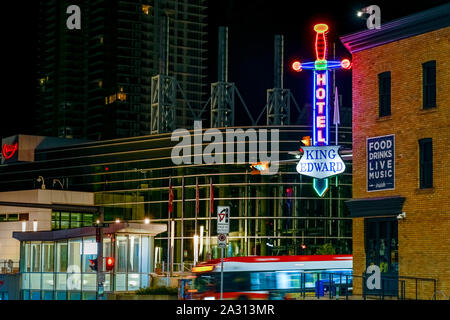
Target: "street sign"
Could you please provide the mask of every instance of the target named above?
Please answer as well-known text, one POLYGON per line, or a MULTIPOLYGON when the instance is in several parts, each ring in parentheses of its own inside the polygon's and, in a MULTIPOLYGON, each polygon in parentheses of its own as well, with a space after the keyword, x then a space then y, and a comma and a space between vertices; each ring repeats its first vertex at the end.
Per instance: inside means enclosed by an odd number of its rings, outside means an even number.
POLYGON ((218 247, 221 248, 226 248, 227 242, 227 238, 226 234, 219 234, 218 237, 218 247))
POLYGON ((218 206, 217 209, 217 233, 220 234, 228 234, 229 232, 229 224, 230 210, 230 206, 218 206))

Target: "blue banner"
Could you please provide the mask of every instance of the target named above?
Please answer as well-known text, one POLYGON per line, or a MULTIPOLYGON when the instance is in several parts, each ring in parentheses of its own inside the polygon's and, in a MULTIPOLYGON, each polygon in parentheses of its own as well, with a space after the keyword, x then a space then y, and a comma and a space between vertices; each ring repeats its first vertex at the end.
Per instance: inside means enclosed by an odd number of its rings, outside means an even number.
POLYGON ((367 138, 367 192, 373 191, 390 190, 395 188, 395 142, 394 135, 389 135, 385 136, 367 138))

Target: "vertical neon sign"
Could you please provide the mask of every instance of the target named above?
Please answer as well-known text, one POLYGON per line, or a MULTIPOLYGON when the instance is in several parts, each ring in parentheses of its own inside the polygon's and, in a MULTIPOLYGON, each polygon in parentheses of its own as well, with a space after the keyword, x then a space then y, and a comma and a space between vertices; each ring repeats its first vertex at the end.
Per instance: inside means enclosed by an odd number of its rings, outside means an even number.
MULTIPOLYGON (((299 73, 302 69, 313 70, 313 146, 327 146, 329 143, 329 85, 329 70, 341 68, 348 69, 352 68, 349 59, 344 59, 341 61, 327 60, 327 42, 326 35, 328 31, 328 25, 324 24, 317 24, 313 27, 316 33, 315 42, 315 48, 316 60, 313 62, 300 63, 299 61, 295 61, 291 67, 299 73)), ((313 178, 313 185, 315 192, 321 197, 325 194, 328 189, 328 179, 319 179, 313 178)))
POLYGON ((314 81, 313 114, 313 145, 328 145, 329 132, 328 127, 328 121, 329 117, 328 110, 328 70, 323 71, 315 70, 314 73, 314 81))

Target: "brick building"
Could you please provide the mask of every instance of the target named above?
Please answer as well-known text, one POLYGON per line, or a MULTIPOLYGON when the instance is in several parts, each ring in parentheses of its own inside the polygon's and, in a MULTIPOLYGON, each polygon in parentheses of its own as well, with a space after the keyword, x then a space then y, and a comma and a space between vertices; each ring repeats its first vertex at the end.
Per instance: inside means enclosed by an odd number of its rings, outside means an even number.
MULTIPOLYGON (((385 294, 398 295, 401 290, 407 298, 432 299, 448 299, 450 295, 450 181, 449 172, 450 148, 450 3, 381 25, 381 29, 366 30, 341 37, 341 40, 353 56, 353 198, 347 202, 353 218, 353 239, 354 275, 361 275, 371 263, 380 267, 385 294), (408 277, 434 279, 438 281, 415 280, 408 277)), ((364 281, 354 281, 354 293, 362 293, 364 281)))

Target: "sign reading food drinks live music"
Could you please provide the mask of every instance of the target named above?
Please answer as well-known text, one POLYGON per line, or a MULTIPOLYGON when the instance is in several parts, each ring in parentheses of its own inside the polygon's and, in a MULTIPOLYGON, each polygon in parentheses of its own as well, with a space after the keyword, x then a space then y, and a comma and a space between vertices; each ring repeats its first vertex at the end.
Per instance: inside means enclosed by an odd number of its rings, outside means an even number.
POLYGON ((395 135, 387 135, 383 136, 373 137, 367 138, 366 146, 367 150, 367 192, 375 191, 390 190, 395 189, 395 135))

